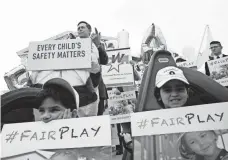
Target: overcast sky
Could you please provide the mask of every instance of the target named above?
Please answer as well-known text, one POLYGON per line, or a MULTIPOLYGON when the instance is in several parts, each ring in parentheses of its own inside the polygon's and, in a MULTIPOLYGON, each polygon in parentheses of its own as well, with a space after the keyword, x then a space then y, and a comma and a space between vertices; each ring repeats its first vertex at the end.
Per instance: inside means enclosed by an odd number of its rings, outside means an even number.
POLYGON ((228 28, 227 17, 228 13, 226 0, 139 0, 81 0, 66 0, 62 1, 58 0, 9 0, 0 2, 1 30, 1 51, 2 53, 0 75, 0 90, 8 89, 3 78, 5 72, 7 72, 20 64, 20 59, 17 55, 16 52, 28 46, 30 41, 40 41, 56 35, 65 31, 76 31, 77 23, 82 20, 88 21, 93 27, 97 27, 100 32, 105 36, 111 36, 116 37, 118 32, 124 29, 128 31, 130 35, 130 44, 132 55, 139 55, 141 42, 144 34, 148 27, 153 23, 159 26, 167 42, 168 47, 180 53, 184 47, 189 46, 195 48, 195 51, 198 52, 205 25, 209 25, 214 39, 221 41, 224 47, 223 51, 227 54, 228 42, 227 38, 228 32, 228 28))

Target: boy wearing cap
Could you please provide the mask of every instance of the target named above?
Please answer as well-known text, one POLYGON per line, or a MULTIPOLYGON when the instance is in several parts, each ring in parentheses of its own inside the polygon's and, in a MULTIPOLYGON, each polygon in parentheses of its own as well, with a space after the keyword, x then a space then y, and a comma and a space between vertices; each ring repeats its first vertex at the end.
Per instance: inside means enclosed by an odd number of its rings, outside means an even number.
POLYGON ((169 66, 161 69, 157 72, 155 86, 156 86, 155 91, 155 96, 157 99, 162 108, 173 108, 185 106, 187 102, 188 98, 188 87, 189 83, 187 79, 185 77, 183 73, 183 71, 178 68, 171 66, 169 66))
MULTIPOLYGON (((163 109, 180 107, 187 106, 188 96, 188 89, 189 83, 185 76, 184 77, 183 71, 176 67, 172 66, 168 66, 159 70, 156 75, 155 86, 156 86, 154 94, 158 102, 161 106, 163 109)), ((168 135, 161 135, 161 143, 163 148, 162 154, 164 154, 164 159, 168 158, 166 156, 168 155, 169 157, 176 156, 177 160, 180 156, 178 152, 175 148, 172 149, 170 144, 171 144, 176 141, 178 137, 172 134, 168 135)), ((128 148, 130 149, 132 148, 131 143, 131 139, 130 141, 128 137, 128 148)))
POLYGON ((37 100, 38 104, 37 106, 39 110, 40 115, 40 119, 46 123, 51 121, 52 120, 61 119, 72 118, 81 117, 92 116, 96 116, 97 112, 96 108, 92 105, 89 105, 91 104, 85 106, 79 107, 79 96, 76 90, 65 80, 61 78, 54 78, 49 80, 43 85, 43 89, 37 96, 37 100))
MULTIPOLYGON (((168 66, 159 70, 156 75, 155 84, 155 91, 154 93, 157 100, 160 105, 163 109, 174 108, 180 107, 187 106, 188 98, 188 89, 189 83, 185 76, 184 77, 183 71, 176 67, 172 66, 168 66)), ((163 158, 167 158, 167 156, 171 158, 176 158, 177 160, 180 156, 180 155, 176 149, 175 147, 174 149, 172 144, 179 138, 174 134, 171 134, 167 135, 161 135, 162 155, 163 158)))

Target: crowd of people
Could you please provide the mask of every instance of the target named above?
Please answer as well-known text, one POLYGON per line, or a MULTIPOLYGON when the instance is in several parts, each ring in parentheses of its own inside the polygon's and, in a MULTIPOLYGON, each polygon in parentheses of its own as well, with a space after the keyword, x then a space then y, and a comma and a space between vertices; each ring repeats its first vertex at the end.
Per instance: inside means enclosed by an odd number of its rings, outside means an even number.
MULTIPOLYGON (((101 65, 106 65, 108 62, 108 56, 101 42, 101 36, 97 29, 92 33, 92 28, 90 24, 84 21, 80 21, 77 26, 78 36, 76 37, 72 35, 71 39, 84 38, 91 38, 93 43, 92 48, 92 56, 91 69, 81 70, 76 69, 72 70, 53 71, 48 77, 46 76, 48 71, 33 71, 28 86, 30 87, 41 88, 41 90, 36 97, 36 107, 39 112, 39 119, 46 123, 47 123, 53 120, 62 119, 86 117, 103 115, 104 112, 108 105, 108 97, 107 90, 102 78, 102 74, 101 65)), ((181 68, 174 66, 166 66, 166 67, 159 69, 156 74, 154 86, 154 96, 161 109, 183 107, 191 105, 189 102, 190 87, 190 83, 181 68)), ((184 158, 189 159, 194 156, 197 160, 201 159, 208 160, 228 159, 228 152, 224 149, 220 149, 216 146, 217 134, 213 131, 207 131, 203 132, 192 132, 181 135, 175 139, 171 134, 168 141, 166 136, 162 138, 167 140, 167 144, 171 140, 180 141, 179 151, 175 151, 184 158), (200 143, 204 143, 209 143, 210 140, 214 145, 210 149, 200 150, 200 143), (204 136, 209 140, 202 140, 204 136)), ((152 65, 157 65, 150 62, 151 56, 158 50, 153 50, 150 46, 144 44, 142 49, 141 60, 139 63, 132 63, 134 71, 135 80, 140 80, 140 78, 147 79, 149 74, 145 71, 152 65), (140 74, 141 69, 145 73, 141 78, 140 74), (143 65, 139 66, 140 62, 143 65), (145 51, 145 45, 147 49, 145 51)), ((205 75, 213 78, 216 76, 210 73, 208 66, 209 61, 212 60, 222 58, 228 56, 222 53, 222 44, 218 41, 213 41, 210 43, 211 55, 199 71, 204 73, 205 75)), ((123 159, 133 159, 133 146, 130 128, 128 132, 119 132, 120 141, 123 145, 125 149, 123 159)), ((132 106, 128 110, 134 111, 135 106, 131 105, 130 100, 123 100, 123 105, 121 109, 123 110, 124 106, 132 106)), ((167 47, 163 43, 158 52, 166 52, 167 47)), ((58 156, 62 156, 66 153, 60 153, 52 156, 52 160, 58 156)), ((226 77, 228 74, 228 64, 227 63, 224 73, 226 77)), ((175 59, 175 63, 186 61, 182 58, 180 59, 175 59)), ((111 107, 111 111, 115 116, 116 108, 111 107)), ((120 94, 118 88, 116 88, 115 94, 120 94)), ((142 93, 143 88, 140 88, 138 94, 142 93)), ((72 152, 71 160, 75 156, 72 152)))

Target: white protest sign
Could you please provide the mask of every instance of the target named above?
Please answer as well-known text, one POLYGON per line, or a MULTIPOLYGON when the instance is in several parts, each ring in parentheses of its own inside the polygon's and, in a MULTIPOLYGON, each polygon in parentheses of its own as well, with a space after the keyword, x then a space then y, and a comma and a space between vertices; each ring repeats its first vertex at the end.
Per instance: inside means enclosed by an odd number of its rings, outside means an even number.
MULTIPOLYGON (((74 34, 77 34, 71 31, 67 31, 62 33, 61 33, 55 36, 49 38, 44 41, 49 40, 57 40, 70 39, 70 34, 76 35, 74 34)), ((29 52, 29 48, 27 48, 29 47, 25 48, 17 52, 18 56, 20 56, 27 55, 29 52)))
POLYGON ((76 39, 61 40, 55 41, 57 40, 51 40, 39 42, 32 42, 29 44, 28 65, 28 70, 52 70, 73 69, 78 69, 91 68, 91 49, 92 43, 90 38, 84 38, 82 39, 78 38, 76 39))
POLYGON ((182 67, 190 68, 195 67, 196 67, 196 65, 195 61, 186 61, 182 62, 178 62, 177 65, 177 66, 182 67))
POLYGON ((215 60, 207 61, 208 66, 210 73, 210 75, 212 78, 213 79, 219 83, 224 86, 228 86, 228 57, 224 57, 224 58, 217 59, 215 60))
POLYGON ((2 132, 2 146, 4 146, 2 149, 2 157, 7 157, 17 155, 23 153, 34 151, 38 149, 49 149, 72 148, 90 147, 103 146, 111 146, 111 139, 110 116, 99 116, 97 117, 75 118, 62 120, 58 120, 52 121, 48 123, 41 122, 20 123, 4 125, 2 132))
POLYGON ((184 132, 196 131, 211 130, 213 127, 213 130, 228 129, 228 102, 223 103, 218 103, 185 107, 170 109, 164 109, 160 110, 143 112, 131 114, 131 127, 133 136, 156 135, 184 132))
POLYGON ((121 49, 106 50, 106 52, 108 56, 109 59, 108 64, 113 63, 129 63, 132 58, 130 55, 131 55, 130 48, 119 48, 121 49))
POLYGON ((102 66, 102 75, 104 82, 106 86, 107 87, 111 87, 126 86, 130 86, 134 85, 134 83, 133 68, 131 64, 126 64, 112 63, 108 66, 102 66))

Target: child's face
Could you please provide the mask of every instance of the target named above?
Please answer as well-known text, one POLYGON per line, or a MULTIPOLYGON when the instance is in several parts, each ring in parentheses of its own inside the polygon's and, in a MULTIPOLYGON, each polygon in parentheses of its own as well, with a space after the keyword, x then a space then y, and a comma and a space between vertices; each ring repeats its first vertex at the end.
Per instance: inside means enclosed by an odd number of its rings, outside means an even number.
POLYGON ((184 140, 185 140, 187 145, 195 154, 203 156, 212 156, 214 154, 216 147, 217 149, 216 138, 217 140, 215 133, 211 131, 200 131, 198 132, 190 132, 185 134, 184 136, 184 140))
POLYGON ((39 106, 40 119, 45 122, 46 122, 46 123, 51 121, 52 120, 60 119, 61 118, 60 115, 63 114, 66 109, 63 104, 59 101, 57 101, 50 97, 46 97, 48 98, 44 99, 40 107, 39 106))
POLYGON ((161 87, 160 92, 161 99, 166 109, 167 108, 172 108, 181 107, 187 102, 188 96, 187 89, 182 81, 176 80, 173 80, 169 81, 161 87))

